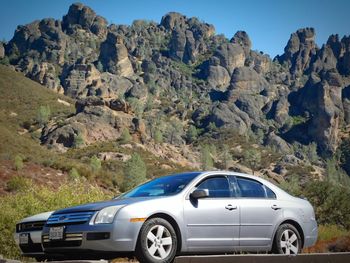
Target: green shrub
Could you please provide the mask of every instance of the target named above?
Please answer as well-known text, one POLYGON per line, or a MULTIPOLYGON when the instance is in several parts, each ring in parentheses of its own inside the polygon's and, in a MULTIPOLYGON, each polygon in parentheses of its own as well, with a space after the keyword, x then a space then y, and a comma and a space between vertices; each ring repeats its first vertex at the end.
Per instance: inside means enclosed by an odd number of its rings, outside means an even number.
POLYGON ((23 158, 19 155, 16 155, 15 158, 14 162, 15 168, 17 171, 22 170, 24 166, 23 162, 23 158))
POLYGON ((318 230, 318 240, 320 241, 322 240, 327 241, 332 239, 335 238, 347 235, 350 233, 345 229, 344 228, 337 225, 319 225, 318 230))
POLYGON ((313 206, 315 210, 317 220, 319 224, 335 224, 343 227, 350 230, 350 190, 342 186, 333 184, 328 181, 313 181, 308 183, 307 183, 303 192, 305 196, 310 202, 313 206))
POLYGON ((79 148, 83 146, 84 144, 84 140, 81 134, 81 133, 76 134, 78 135, 74 135, 73 148, 79 148))
POLYGON ((124 128, 119 139, 121 144, 125 144, 129 143, 132 139, 132 138, 130 134, 128 129, 126 128, 124 128))
POLYGON ((7 181, 6 187, 7 185, 7 190, 12 191, 19 191, 24 190, 29 187, 30 183, 30 181, 22 176, 12 176, 8 182, 7 181))
POLYGON ((340 163, 342 167, 347 173, 350 177, 350 139, 348 138, 349 139, 344 139, 340 146, 340 163))
POLYGON ((156 129, 156 131, 154 133, 154 139, 155 143, 160 144, 163 142, 163 136, 162 132, 158 129, 156 129))
POLYGON ((253 148, 246 150, 244 154, 244 161, 251 169, 254 176, 254 172, 260 167, 261 161, 261 153, 257 149, 253 148))
POLYGON ((105 193, 100 188, 81 182, 69 182, 71 183, 60 186, 55 192, 53 189, 30 184, 30 186, 15 194, 0 197, 0 206, 2 210, 0 218, 0 254, 7 258, 19 258, 20 254, 13 239, 13 234, 15 230, 15 224, 20 220, 31 215, 47 211, 51 211, 84 203, 110 199, 113 195, 112 193, 105 193))
POLYGON ((190 125, 187 131, 186 136, 187 141, 190 143, 194 142, 198 137, 199 133, 196 127, 192 125, 190 125))
POLYGON ((68 176, 69 174, 69 179, 73 181, 78 181, 80 178, 80 176, 77 170, 75 169, 77 168, 72 168, 69 173, 68 176))
POLYGON ((226 145, 223 145, 221 150, 220 151, 220 157, 223 164, 223 168, 226 169, 230 168, 229 167, 229 162, 232 161, 232 155, 231 155, 229 146, 225 144, 226 145))
POLYGON ((51 112, 50 107, 48 106, 40 106, 38 110, 37 117, 37 122, 41 125, 42 125, 46 124, 49 120, 51 112))
POLYGON ((90 166, 93 172, 96 173, 101 169, 102 163, 101 165, 101 160, 97 157, 95 155, 91 157, 90 162, 90 166))
POLYGON ((124 178, 122 186, 122 191, 127 191, 138 185, 146 180, 146 166, 140 155, 136 153, 134 153, 129 160, 125 163, 124 170, 124 178))
POLYGON ((209 170, 213 168, 214 164, 213 159, 211 155, 210 146, 208 145, 203 145, 201 148, 200 154, 201 166, 202 170, 209 170))
POLYGON ((290 194, 298 197, 302 196, 302 189, 300 183, 300 176, 297 174, 292 174, 288 176, 288 180, 283 181, 280 183, 280 187, 290 194))

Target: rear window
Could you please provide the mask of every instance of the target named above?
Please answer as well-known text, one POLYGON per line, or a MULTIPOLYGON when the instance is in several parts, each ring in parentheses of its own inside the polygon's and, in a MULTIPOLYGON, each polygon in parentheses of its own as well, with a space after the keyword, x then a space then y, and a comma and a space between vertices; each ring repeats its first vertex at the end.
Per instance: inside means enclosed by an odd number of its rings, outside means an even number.
POLYGON ((264 186, 260 183, 254 180, 245 178, 237 177, 237 182, 239 189, 240 195, 241 197, 250 198, 266 198, 264 186))
POLYGON ((276 194, 269 188, 265 185, 265 187, 267 198, 274 199, 276 199, 276 194))

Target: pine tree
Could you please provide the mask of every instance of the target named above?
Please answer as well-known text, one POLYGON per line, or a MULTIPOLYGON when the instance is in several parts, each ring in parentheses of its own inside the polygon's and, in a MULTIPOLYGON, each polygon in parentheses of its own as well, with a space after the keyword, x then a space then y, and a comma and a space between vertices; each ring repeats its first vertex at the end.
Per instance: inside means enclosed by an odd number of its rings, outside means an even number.
POLYGON ((94 156, 91 157, 90 162, 90 166, 92 170, 94 173, 98 172, 101 168, 102 164, 101 166, 101 160, 94 155, 94 156))
POLYGON ((210 149, 209 145, 205 145, 201 147, 201 166, 202 170, 209 170, 213 168, 214 164, 213 160, 211 156, 210 149))
POLYGON ((40 106, 37 113, 37 122, 41 125, 45 125, 49 120, 51 112, 49 106, 40 106))
POLYGON ((78 135, 74 135, 73 147, 74 148, 79 148, 84 145, 84 140, 81 134, 81 133, 76 134, 78 135))
POLYGON ((254 172, 260 167, 261 159, 261 154, 257 149, 253 148, 252 149, 248 149, 244 154, 244 160, 248 165, 251 169, 254 176, 254 172))
POLYGON ((119 139, 120 139, 121 144, 125 144, 129 143, 132 139, 132 136, 130 134, 128 129, 126 128, 124 128, 121 135, 119 139))
POLYGON ((156 131, 154 133, 154 139, 155 143, 160 144, 163 142, 163 136, 162 132, 158 129, 156 129, 156 131))
POLYGON ((140 155, 136 153, 134 153, 131 158, 125 163, 124 172, 124 180, 122 185, 122 189, 123 191, 127 191, 133 188, 146 180, 146 166, 140 155))

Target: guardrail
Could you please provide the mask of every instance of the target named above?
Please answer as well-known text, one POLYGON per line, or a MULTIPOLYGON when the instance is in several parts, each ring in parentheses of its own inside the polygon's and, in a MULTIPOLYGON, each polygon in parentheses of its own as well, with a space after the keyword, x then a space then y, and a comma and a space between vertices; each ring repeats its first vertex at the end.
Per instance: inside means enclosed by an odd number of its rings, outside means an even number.
POLYGON ((210 255, 200 256, 180 256, 175 259, 175 263, 350 263, 350 253, 323 253, 291 255, 261 254, 254 254, 232 255, 222 255, 214 256, 210 255))

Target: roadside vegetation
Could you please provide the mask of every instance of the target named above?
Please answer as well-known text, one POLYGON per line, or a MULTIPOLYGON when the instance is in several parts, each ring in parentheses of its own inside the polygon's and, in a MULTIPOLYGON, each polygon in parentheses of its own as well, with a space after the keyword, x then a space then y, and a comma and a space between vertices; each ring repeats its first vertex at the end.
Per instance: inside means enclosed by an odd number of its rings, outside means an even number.
POLYGON ((6 258, 20 258, 20 253, 14 242, 13 235, 15 231, 15 224, 22 219, 28 216, 48 211, 53 211, 58 209, 81 204, 91 202, 105 200, 109 199, 113 197, 113 193, 103 190, 99 187, 90 183, 82 179, 72 180, 62 185, 55 190, 44 186, 39 186, 34 184, 30 181, 20 177, 11 182, 12 187, 15 187, 17 191, 13 194, 0 197, 0 206, 2 210, 0 218, 0 255, 2 255, 6 258))

